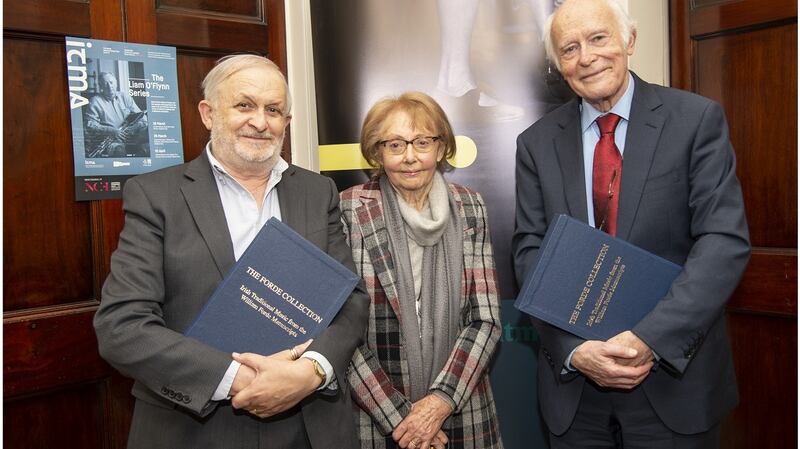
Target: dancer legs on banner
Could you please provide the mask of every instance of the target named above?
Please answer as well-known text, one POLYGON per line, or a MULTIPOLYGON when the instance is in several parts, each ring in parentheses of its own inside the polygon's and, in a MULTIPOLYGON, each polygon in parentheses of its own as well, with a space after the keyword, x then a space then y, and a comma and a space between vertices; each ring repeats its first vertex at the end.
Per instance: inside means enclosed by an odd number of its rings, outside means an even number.
MULTIPOLYGON (((511 121, 520 118, 525 111, 520 107, 503 103, 496 98, 487 87, 476 82, 471 68, 470 59, 471 36, 480 0, 437 0, 441 38, 441 54, 437 88, 442 92, 452 97, 462 97, 477 88, 478 105, 486 109, 496 121, 511 121)), ((560 4, 561 0, 552 1, 546 0, 529 0, 533 13, 536 26, 540 36, 543 29, 544 22, 554 4, 560 4)))

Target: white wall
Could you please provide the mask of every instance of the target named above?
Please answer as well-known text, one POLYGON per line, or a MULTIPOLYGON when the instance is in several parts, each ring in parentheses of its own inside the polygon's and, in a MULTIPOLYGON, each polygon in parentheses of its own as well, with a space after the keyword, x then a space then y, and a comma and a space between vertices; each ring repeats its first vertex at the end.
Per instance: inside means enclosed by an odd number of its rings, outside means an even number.
POLYGON ((663 85, 669 85, 669 31, 668 0, 627 0, 629 14, 637 21, 638 34, 636 44, 635 52, 630 62, 631 68, 646 81, 663 85))
POLYGON ((318 154, 318 135, 313 60, 313 54, 310 11, 310 0, 285 0, 288 78, 293 104, 292 108, 291 135, 292 161, 296 165, 317 172, 319 171, 318 154))
MULTIPOLYGON (((310 0, 285 0, 288 68, 288 80, 293 100, 293 116, 291 124, 291 136, 292 160, 294 164, 318 172, 318 136, 310 12, 310 0)), ((635 52, 630 62, 631 68, 640 76, 647 81, 664 85, 669 85, 668 0, 620 0, 638 24, 638 33, 635 52)))

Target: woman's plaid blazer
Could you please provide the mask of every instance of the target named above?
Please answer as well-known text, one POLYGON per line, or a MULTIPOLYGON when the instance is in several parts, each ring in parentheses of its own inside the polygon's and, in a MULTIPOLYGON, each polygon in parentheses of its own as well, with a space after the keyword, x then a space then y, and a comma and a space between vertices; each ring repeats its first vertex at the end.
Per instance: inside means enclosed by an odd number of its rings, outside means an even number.
MULTIPOLYGON (((365 344, 356 350, 348 371, 348 378, 354 400, 355 417, 362 448, 395 448, 391 432, 411 410, 409 372, 401 326, 401 315, 394 266, 384 217, 379 183, 374 180, 366 184, 353 187, 340 194, 343 224, 357 270, 364 280, 371 300, 368 333, 365 344)), ((442 426, 449 439, 448 448, 503 448, 487 368, 501 333, 498 292, 493 254, 488 230, 486 209, 480 194, 462 186, 449 184, 449 192, 457 202, 463 225, 463 267, 461 288, 462 306, 460 313, 461 330, 447 363, 428 390, 450 398, 456 409, 442 426)))

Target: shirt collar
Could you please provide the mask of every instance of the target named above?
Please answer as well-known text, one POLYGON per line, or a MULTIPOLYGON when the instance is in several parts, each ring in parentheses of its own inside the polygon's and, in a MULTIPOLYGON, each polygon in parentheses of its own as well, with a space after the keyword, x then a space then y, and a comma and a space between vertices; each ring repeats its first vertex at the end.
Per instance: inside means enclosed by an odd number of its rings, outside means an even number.
MULTIPOLYGON (((218 178, 221 176, 222 180, 226 178, 235 179, 226 171, 224 167, 213 155, 211 149, 211 142, 209 141, 206 146, 205 150, 210 163, 218 178)), ((281 179, 282 173, 288 169, 289 165, 286 161, 279 157, 275 165, 272 169, 270 175, 270 184, 275 184, 281 179)))
POLYGON ((597 118, 608 113, 613 113, 618 115, 627 122, 629 119, 633 96, 635 83, 633 77, 629 71, 628 76, 628 85, 626 91, 616 104, 606 113, 598 110, 582 99, 580 103, 581 115, 581 126, 582 132, 586 132, 589 127, 594 123, 597 118))

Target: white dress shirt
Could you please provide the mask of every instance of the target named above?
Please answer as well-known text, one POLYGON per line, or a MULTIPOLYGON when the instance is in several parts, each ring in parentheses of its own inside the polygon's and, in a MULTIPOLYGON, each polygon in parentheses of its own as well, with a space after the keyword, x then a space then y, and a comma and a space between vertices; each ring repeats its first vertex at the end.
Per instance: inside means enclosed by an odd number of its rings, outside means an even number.
MULTIPOLYGON (((280 220, 281 216, 278 194, 276 187, 282 178, 282 174, 290 165, 280 157, 272 170, 267 185, 264 198, 260 208, 249 191, 227 172, 221 163, 213 156, 210 141, 205 150, 209 159, 217 186, 233 246, 235 259, 238 260, 270 217, 274 217, 280 220)), ((211 399, 218 401, 228 398, 231 387, 241 363, 233 360, 213 395, 211 399)), ((301 355, 317 361, 326 373, 326 382, 318 388, 337 389, 332 364, 321 354, 314 351, 308 351, 301 355)))

